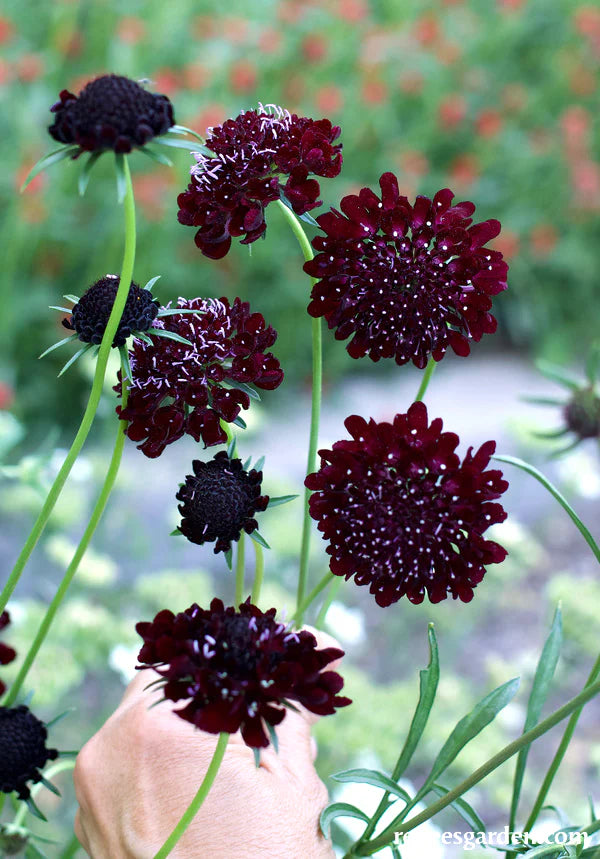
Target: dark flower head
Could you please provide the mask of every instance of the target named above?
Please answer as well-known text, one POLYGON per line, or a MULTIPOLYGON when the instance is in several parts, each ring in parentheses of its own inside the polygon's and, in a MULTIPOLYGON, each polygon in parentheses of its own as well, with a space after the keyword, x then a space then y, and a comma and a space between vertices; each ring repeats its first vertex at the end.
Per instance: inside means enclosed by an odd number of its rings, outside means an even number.
POLYGON ((184 707, 173 712, 208 733, 236 733, 239 729, 246 744, 255 748, 266 747, 270 741, 264 726, 276 726, 283 720, 288 702, 296 702, 318 715, 334 714, 335 708, 349 705, 350 699, 336 695, 343 688, 343 680, 336 672, 321 670, 344 653, 335 647, 318 650, 316 638, 308 631, 295 632, 275 619, 275 608, 264 613, 247 600, 239 608, 225 607, 219 599, 214 599, 207 611, 196 604, 176 615, 167 610, 161 611, 152 622, 137 623, 136 629, 145 642, 138 656, 141 667, 153 667, 165 680, 163 690, 164 698, 175 702, 187 701, 184 707))
POLYGON ((576 389, 564 408, 564 416, 567 430, 573 432, 578 441, 590 438, 600 438, 600 398, 593 385, 576 389))
POLYGON ((216 542, 214 553, 227 552, 231 547, 231 541, 238 541, 243 531, 249 534, 259 528, 254 513, 266 510, 270 496, 261 496, 262 471, 252 469, 248 472, 244 470, 240 459, 230 459, 226 452, 220 451, 208 462, 194 460, 192 464, 194 475, 187 475, 176 496, 181 503, 178 508, 183 517, 179 529, 191 542, 202 545, 206 542, 216 542))
MULTIPOLYGON (((85 343, 100 344, 115 300, 120 281, 120 276, 108 274, 93 284, 78 301, 73 308, 71 317, 62 320, 62 325, 69 330, 76 331, 79 340, 85 343)), ((115 335, 112 346, 117 347, 124 345, 128 337, 134 333, 148 331, 159 312, 159 302, 154 298, 149 290, 143 289, 132 281, 124 310, 115 335)))
MULTIPOLYGON (((130 421, 127 433, 130 439, 142 443, 138 446, 147 457, 158 457, 168 444, 188 433, 197 441, 202 440, 206 446, 224 443, 228 439, 219 421, 234 422, 242 409, 249 408, 248 384, 268 391, 277 388, 284 378, 278 360, 267 350, 275 342, 277 335, 260 313, 250 313, 249 304, 236 298, 231 307, 227 299, 180 299, 177 308, 198 312, 169 315, 155 321, 155 326, 180 336, 190 342, 192 346, 154 335, 152 345, 135 340, 129 353, 132 377, 127 407, 116 409, 122 419, 130 421)), ((114 389, 120 393, 120 385, 114 389)))
MULTIPOLYGON (((0 665, 6 665, 12 662, 16 657, 16 651, 11 647, 0 642, 0 665)), ((8 611, 3 611, 0 615, 0 632, 10 623, 10 617, 8 611)), ((0 696, 6 691, 6 685, 0 680, 0 696)))
POLYGON ((173 108, 167 96, 149 92, 133 80, 126 77, 111 74, 99 77, 87 84, 77 97, 65 89, 60 94, 59 101, 50 108, 55 115, 55 121, 48 129, 51 136, 60 143, 80 145, 81 151, 100 152, 113 149, 116 153, 127 153, 136 147, 141 147, 155 137, 166 133, 174 123, 173 108))
POLYGON ((47 730, 45 725, 31 713, 27 706, 22 705, 14 708, 0 707, 0 791, 6 794, 16 790, 20 799, 26 799, 31 795, 27 782, 37 783, 43 778, 40 770, 44 768, 47 762, 58 758, 58 750, 46 748, 47 730))
POLYGON ((194 240, 202 253, 211 258, 218 259, 226 255, 231 245, 231 237, 243 236, 241 244, 249 244, 259 238, 266 230, 264 211, 267 204, 285 196, 296 214, 301 215, 321 204, 319 183, 308 176, 334 177, 339 174, 342 162, 341 145, 334 142, 340 136, 340 129, 327 119, 315 120, 298 116, 273 105, 245 112, 211 130, 204 148, 210 152, 195 154, 198 164, 191 168, 192 179, 187 190, 178 196, 178 219, 182 224, 199 227, 194 240))
POLYGON ((486 470, 496 442, 486 441, 474 455, 470 447, 462 463, 455 451, 459 441, 457 434, 442 431, 442 420, 438 418, 429 423, 425 404, 416 401, 406 414, 397 414, 392 423, 368 421, 353 415, 344 422, 353 439, 336 442, 331 450, 320 450, 321 470, 306 477, 306 486, 315 492, 310 499, 310 512, 329 544, 330 568, 333 574, 355 579, 356 585, 368 585, 379 606, 387 606, 405 596, 413 603, 423 602, 425 592, 434 604, 450 595, 465 602, 472 600, 474 587, 484 578, 486 564, 502 562, 507 552, 499 545, 482 537, 489 526, 507 518, 501 504, 493 503, 509 486, 498 470, 486 470))
POLYGON ((492 305, 491 297, 505 289, 508 268, 499 252, 483 247, 500 232, 500 224, 495 219, 472 225, 473 203, 467 202, 452 205, 453 193, 447 189, 439 191, 432 200, 420 195, 413 206, 399 192, 397 178, 391 173, 384 173, 380 178, 381 198, 368 188, 342 199, 340 209, 319 216, 317 220, 325 235, 312 239, 318 255, 304 265, 304 270, 319 281, 314 285, 308 310, 313 317, 324 317, 338 340, 353 338, 346 349, 354 359, 368 355, 372 360, 393 357, 399 365, 412 361, 419 368, 424 368, 430 355, 438 362, 450 345, 457 355, 466 356, 470 352, 469 340, 479 341, 484 334, 496 331, 496 321, 490 312, 492 305))

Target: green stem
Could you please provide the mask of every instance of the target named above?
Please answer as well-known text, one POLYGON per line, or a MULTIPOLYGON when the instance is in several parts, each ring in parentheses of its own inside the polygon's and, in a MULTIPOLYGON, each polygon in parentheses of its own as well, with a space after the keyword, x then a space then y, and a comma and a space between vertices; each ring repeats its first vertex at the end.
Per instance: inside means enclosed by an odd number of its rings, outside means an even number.
MULTIPOLYGON (((15 680, 11 685, 3 706, 9 707, 13 705, 28 673, 47 635, 51 625, 81 562, 101 518, 115 483, 121 461, 126 435, 127 421, 119 421, 114 449, 103 486, 94 508, 88 524, 60 585, 42 621, 34 640, 27 653, 15 680)), ((122 408, 127 405, 128 393, 124 368, 122 365, 122 408)))
POLYGON ((426 367, 416 396, 415 401, 423 401, 423 399, 434 371, 437 363, 432 357, 430 357, 426 367))
MULTIPOLYGON (((571 740, 583 708, 581 707, 574 711, 568 722, 563 736, 536 798, 535 802, 523 831, 530 831, 538 816, 543 806, 555 776, 563 759, 571 740)), ((590 687, 598 677, 600 673, 600 655, 599 655, 586 682, 584 689, 590 687)))
POLYGON ((238 541, 236 561, 235 584, 235 605, 238 606, 244 601, 244 582, 245 560, 245 534, 242 532, 238 541))
POLYGON ((295 614, 291 617, 290 621, 294 623, 297 627, 301 626, 304 613, 317 596, 330 584, 337 578, 329 570, 308 595, 301 606, 297 608, 295 614))
POLYGON ((397 818, 376 838, 369 842, 355 845, 346 856, 369 856, 393 842, 396 833, 405 834, 433 817, 468 791, 523 748, 549 731, 567 717, 582 707, 600 692, 600 680, 584 688, 580 693, 533 728, 510 743, 444 796, 404 823, 400 823, 397 818))
POLYGON ((331 605, 342 585, 344 578, 339 576, 336 576, 331 588, 318 613, 315 622, 315 629, 322 629, 324 625, 327 614, 331 605))
MULTIPOLYGON (((322 392, 322 330, 320 318, 312 318, 312 396, 310 432, 306 474, 316 471, 317 450, 322 392)), ((309 509, 310 490, 304 489, 304 513, 301 544, 299 576, 298 580, 296 617, 298 625, 302 624, 304 608, 304 597, 307 583, 311 528, 309 509)), ((297 217, 282 201, 277 202, 301 248, 305 261, 313 260, 312 247, 297 217)), ((317 282, 315 278, 311 278, 312 286, 317 282)))
POLYGON ((567 513, 574 523, 591 549, 597 560, 600 562, 600 549, 587 527, 584 524, 566 499, 559 491, 538 469, 526 462, 516 457, 501 455, 496 455, 491 458, 496 461, 514 465, 536 479, 559 503, 567 513))
POLYGON ((251 603, 257 606, 259 599, 264 576, 264 555, 263 550, 259 543, 253 540, 255 555, 255 574, 251 598, 251 603))
POLYGON ((60 859, 72 859, 77 853, 81 849, 82 849, 79 841, 76 835, 74 834, 61 854, 60 859))
POLYGON ((168 856, 188 827, 197 813, 210 790, 224 756, 229 737, 229 733, 220 733, 213 757, 204 778, 196 795, 184 813, 181 819, 167 840, 155 855, 153 859, 163 859, 168 856))
POLYGON ((136 239, 134 196, 128 162, 125 157, 124 162, 124 170, 126 181, 126 192, 124 202, 125 224, 125 244, 120 283, 99 350, 94 377, 87 405, 79 428, 72 445, 59 471, 38 517, 0 596, 0 613, 4 610, 37 543, 46 525, 71 470, 81 450, 91 428, 102 393, 107 364, 115 334, 124 309, 133 275, 136 239))

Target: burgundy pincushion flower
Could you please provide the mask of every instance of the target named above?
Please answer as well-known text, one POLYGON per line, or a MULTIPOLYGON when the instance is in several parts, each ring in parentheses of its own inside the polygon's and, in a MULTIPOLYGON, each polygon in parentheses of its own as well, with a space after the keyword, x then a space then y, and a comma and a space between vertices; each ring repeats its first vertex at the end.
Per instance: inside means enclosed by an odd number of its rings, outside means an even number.
POLYGON ((219 451, 210 462, 194 460, 192 464, 194 475, 188 475, 176 496, 181 503, 178 508, 183 517, 179 529, 190 541, 200 545, 216 541, 214 552, 227 552, 231 547, 231 541, 238 541, 242 531, 249 534, 258 529, 255 513, 266 509, 269 502, 269 496, 261 496, 262 471, 252 469, 248 472, 243 469, 241 460, 236 458, 230 459, 226 451, 219 451))
POLYGON ((61 143, 80 145, 80 151, 100 152, 111 149, 118 153, 127 153, 136 147, 141 147, 155 137, 166 133, 174 123, 173 107, 167 96, 149 92, 135 81, 123 76, 111 74, 99 77, 89 82, 77 96, 64 89, 60 94, 59 101, 50 108, 55 115, 55 121, 48 129, 51 136, 61 143))
MULTIPOLYGON (((127 407, 116 409, 121 418, 130 422, 127 433, 130 439, 142 443, 138 446, 147 457, 158 457, 168 444, 180 438, 186 433, 208 446, 226 442, 227 437, 219 421, 234 422, 242 409, 249 408, 248 384, 266 390, 273 390, 281 384, 284 376, 278 361, 268 349, 275 342, 277 335, 272 326, 267 326, 261 313, 250 313, 249 304, 236 298, 231 307, 227 299, 178 299, 178 308, 198 312, 168 315, 155 320, 154 326, 183 337, 190 342, 191 346, 164 337, 154 336, 152 346, 136 339, 129 353, 132 373, 127 407)), ((114 389, 120 393, 120 384, 114 389)))
POLYGON ((566 426, 564 430, 573 432, 577 442, 587 439, 600 437, 600 398, 594 386, 589 385, 575 390, 563 410, 566 426))
POLYGON ((472 599, 474 587, 484 578, 486 564, 502 562, 507 553, 500 545, 481 536, 490 525, 504 521, 506 514, 501 505, 493 502, 509 487, 499 470, 486 470, 496 442, 486 441, 474 455, 470 447, 462 463, 455 452, 459 440, 457 434, 442 431, 442 420, 438 418, 429 423, 425 404, 416 401, 405 414, 397 414, 392 423, 368 421, 353 415, 344 422, 353 439, 336 442, 331 450, 320 450, 321 470, 306 477, 305 485, 314 492, 310 499, 310 512, 329 544, 330 568, 334 574, 354 579, 358 585, 368 585, 379 606, 387 606, 405 596, 413 603, 422 603, 426 591, 431 603, 438 603, 449 595, 467 602, 472 599))
POLYGON ((7 793, 17 791, 20 799, 26 799, 31 795, 27 782, 37 783, 43 778, 40 770, 44 768, 47 762, 58 758, 58 750, 46 748, 47 730, 45 725, 31 713, 27 706, 22 705, 14 708, 0 707, 0 792, 7 793))
MULTIPOLYGON (((0 665, 6 665, 12 662, 16 657, 16 651, 11 647, 1 642, 0 643, 0 665)), ((0 632, 10 623, 10 617, 8 611, 3 611, 0 615, 0 632)), ((6 691, 6 685, 0 680, 0 696, 6 691)))
POLYGON ((208 153, 196 153, 197 164, 191 168, 192 179, 187 190, 178 196, 178 218, 181 224, 199 227, 194 240, 202 253, 213 259, 220 259, 229 251, 232 237, 243 236, 241 244, 249 244, 259 238, 266 230, 264 211, 267 204, 285 196, 296 214, 301 215, 321 204, 319 183, 308 176, 334 177, 339 174, 342 162, 341 145, 333 142, 339 137, 340 129, 325 118, 317 121, 292 114, 280 107, 260 105, 258 110, 244 112, 210 131, 205 147, 208 153), (282 179, 288 177, 284 185, 282 179))
POLYGON ((343 688, 343 680, 337 672, 321 670, 344 653, 336 648, 317 649, 317 641, 310 632, 303 630, 296 632, 275 620, 275 608, 263 613, 248 600, 238 608, 224 606, 220 599, 213 599, 207 611, 196 604, 175 616, 169 609, 159 612, 152 622, 139 622, 135 628, 145 642, 138 656, 139 668, 152 667, 165 679, 163 697, 174 702, 187 701, 184 707, 173 712, 208 733, 234 733, 240 730, 246 745, 256 748, 266 747, 270 742, 264 725, 276 726, 283 720, 288 702, 296 702, 318 715, 334 714, 336 708, 351 704, 350 699, 336 695, 343 688))
MULTIPOLYGON (((90 287, 73 307, 71 317, 62 320, 62 325, 69 330, 76 331, 79 340, 85 343, 100 344, 114 303, 120 282, 120 276, 109 274, 97 281, 90 287)), ((112 345, 116 347, 124 345, 128 337, 134 333, 147 331, 158 314, 160 306, 158 300, 154 299, 150 291, 142 288, 132 281, 125 306, 112 345)))
POLYGON ((505 289, 508 268, 499 252, 483 247, 500 232, 500 223, 494 219, 472 225, 473 203, 465 202, 452 205, 453 193, 447 189, 439 191, 432 200, 419 195, 413 207, 399 192, 397 179, 391 172, 380 177, 381 198, 368 188, 342 199, 340 212, 334 209, 316 218, 325 235, 312 239, 318 255, 304 265, 304 270, 318 281, 313 288, 308 311, 314 317, 324 317, 338 340, 352 338, 346 349, 354 359, 368 355, 373 361, 393 356, 399 365, 412 361, 419 368, 425 367, 429 356, 439 362, 449 346, 461 357, 470 354, 469 340, 479 341, 483 335, 496 331, 496 320, 490 312, 492 305, 491 297, 505 289))

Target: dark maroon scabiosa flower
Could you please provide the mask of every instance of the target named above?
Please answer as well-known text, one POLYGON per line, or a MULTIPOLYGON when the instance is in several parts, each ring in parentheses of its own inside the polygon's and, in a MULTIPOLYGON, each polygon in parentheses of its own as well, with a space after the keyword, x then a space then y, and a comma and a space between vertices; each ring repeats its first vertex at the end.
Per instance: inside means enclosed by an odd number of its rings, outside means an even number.
POLYGON ((420 195, 413 206, 399 192, 397 178, 391 173, 384 173, 380 178, 381 198, 368 188, 342 199, 340 212, 334 209, 318 217, 317 222, 325 234, 312 239, 317 256, 304 265, 304 270, 319 281, 314 285, 308 310, 313 317, 324 317, 338 340, 352 338, 346 349, 354 359, 368 355, 372 360, 393 357, 400 366, 412 360, 418 368, 424 368, 430 355, 436 361, 441 360, 449 346, 461 357, 470 354, 469 340, 479 341, 483 335, 496 331, 496 320, 490 312, 492 305, 491 297, 505 289, 508 268, 499 252, 483 247, 500 232, 500 224, 495 219, 472 225, 473 203, 465 202, 452 205, 453 193, 447 189, 439 191, 432 200, 420 195))
POLYGON ((264 211, 267 204, 284 196, 296 214, 301 215, 321 204, 319 182, 308 176, 333 177, 339 174, 342 162, 341 145, 335 143, 341 131, 327 119, 315 120, 298 116, 273 105, 256 109, 244 112, 220 126, 211 129, 204 148, 208 152, 194 153, 198 163, 191 168, 192 179, 187 190, 178 196, 178 220, 185 225, 199 227, 194 240, 202 253, 213 259, 220 259, 229 251, 232 237, 242 237, 242 244, 248 244, 257 240, 266 230, 264 211))
POLYGON ((30 792, 27 782, 37 783, 43 778, 40 770, 44 768, 47 762, 58 758, 58 750, 46 748, 47 728, 25 705, 12 708, 0 707, 0 791, 7 794, 17 790, 20 799, 28 799, 30 792))
POLYGON ((318 649, 315 637, 306 630, 295 632, 275 619, 275 608, 263 612, 247 600, 238 609, 225 606, 219 599, 213 599, 207 611, 196 604, 176 615, 166 609, 158 613, 153 622, 138 623, 136 629, 145 642, 138 656, 139 668, 152 667, 164 678, 163 697, 174 702, 187 701, 184 707, 173 712, 208 733, 234 733, 240 730, 246 745, 256 748, 267 747, 272 729, 284 719, 286 706, 292 701, 319 715, 333 714, 336 708, 351 704, 350 700, 337 694, 343 688, 343 679, 335 672, 322 670, 332 661, 343 656, 343 651, 335 648, 318 649))
POLYGON ((173 108, 167 96, 149 92, 135 81, 123 76, 108 74, 90 81, 77 96, 64 89, 60 94, 59 101, 50 108, 55 115, 54 123, 48 129, 51 136, 60 143, 78 145, 81 151, 99 152, 110 150, 120 153, 128 153, 134 148, 143 146, 153 138, 166 133, 174 123, 173 108))
POLYGON ((496 442, 486 441, 474 455, 470 447, 462 463, 455 451, 459 441, 457 434, 442 431, 442 419, 435 419, 429 425, 426 406, 416 401, 405 414, 397 414, 392 423, 368 421, 353 415, 344 422, 353 439, 336 442, 331 450, 320 450, 321 470, 306 477, 306 487, 315 491, 310 500, 310 512, 329 544, 330 568, 334 574, 354 579, 358 585, 368 585, 379 606, 387 606, 405 596, 413 603, 421 603, 426 592, 431 602, 437 603, 451 595, 465 602, 472 600, 474 587, 483 579, 486 564, 502 562, 507 552, 499 545, 482 537, 488 527, 507 518, 502 506, 494 502, 508 487, 499 470, 486 470, 496 442))
POLYGON ((262 471, 252 469, 247 472, 243 467, 240 459, 232 458, 224 451, 220 451, 208 462, 194 460, 192 464, 194 475, 187 475, 176 496, 181 503, 178 508, 183 518, 178 530, 192 542, 201 545, 207 542, 216 542, 214 553, 227 552, 231 547, 231 541, 238 541, 242 531, 250 534, 258 529, 255 513, 266 510, 270 496, 261 496, 262 471))
POLYGON ((563 412, 566 426, 565 430, 571 432, 576 436, 577 442, 587 439, 600 437, 600 398, 593 386, 585 386, 576 390, 566 404, 563 412))
MULTIPOLYGON (((284 376, 278 361, 268 349, 275 342, 277 334, 260 313, 250 313, 249 304, 236 298, 231 306, 227 299, 179 299, 177 308, 198 312, 168 315, 156 320, 154 325, 166 333, 171 332, 187 340, 188 344, 152 335, 153 328, 149 329, 152 345, 136 339, 129 353, 132 377, 127 407, 116 409, 122 419, 130 422, 127 432, 130 439, 142 443, 138 446, 147 457, 158 457, 168 444, 187 434, 209 446, 226 442, 227 437, 219 421, 235 422, 242 408, 249 408, 250 395, 258 396, 250 386, 272 391, 281 384, 284 376)), ((120 393, 120 385, 114 388, 120 393)))
MULTIPOLYGON (((16 657, 16 651, 11 647, 1 642, 0 643, 0 665, 6 665, 12 662, 16 657)), ((10 622, 10 617, 8 611, 3 611, 0 615, 0 631, 6 628, 10 622)), ((6 691, 6 685, 0 679, 0 696, 6 691)))
MULTIPOLYGON (((73 307, 71 317, 62 320, 62 326, 76 332, 79 340, 85 343, 100 344, 115 300, 120 281, 120 276, 108 274, 93 284, 73 307)), ((124 310, 113 341, 112 347, 123 346, 129 336, 135 333, 148 331, 159 312, 159 301, 152 296, 151 292, 132 281, 124 310)))

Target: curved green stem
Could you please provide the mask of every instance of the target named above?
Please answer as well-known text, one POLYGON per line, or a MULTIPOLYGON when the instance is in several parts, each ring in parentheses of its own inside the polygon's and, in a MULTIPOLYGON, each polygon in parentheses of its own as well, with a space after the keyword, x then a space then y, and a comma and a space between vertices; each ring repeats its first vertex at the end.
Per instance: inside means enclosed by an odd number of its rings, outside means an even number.
MULTIPOLYGON (((534 824, 544 804, 554 778, 558 770, 568 748, 583 708, 579 707, 571 716, 567 724, 564 734, 539 791, 530 814, 524 828, 524 831, 530 831, 534 824)), ((600 674, 600 655, 599 655, 586 682, 585 688, 591 686, 600 674)))
POLYGON ((213 757, 204 778, 196 795, 184 813, 181 819, 167 840, 155 855, 153 859, 163 859, 168 856, 182 836, 200 808, 211 788, 225 753, 229 737, 229 733, 220 733, 213 757))
POLYGON ((516 457, 500 455, 496 455, 491 458, 496 461, 514 465, 527 473, 538 481, 559 503, 567 513, 574 523, 591 549, 597 560, 600 562, 600 549, 587 527, 584 524, 566 499, 559 491, 542 473, 533 466, 526 462, 516 457))
POLYGON ((251 597, 252 604, 257 605, 259 600, 264 576, 264 555, 262 547, 256 541, 252 541, 254 546, 255 554, 255 574, 251 597))
MULTIPOLYGON (((317 449, 322 391, 322 330, 320 318, 312 318, 312 395, 310 431, 306 473, 310 474, 316 470, 317 449)), ((302 625, 304 596, 307 582, 311 529, 311 521, 308 504, 311 491, 305 488, 304 497, 304 513, 301 544, 299 576, 298 580, 296 617, 298 625, 302 625)), ((291 228, 299 244, 306 262, 313 259, 312 247, 297 217, 284 203, 278 201, 279 207, 291 228)), ((317 282, 315 278, 311 278, 312 286, 317 282)))
POLYGON ((236 559, 235 584, 235 605, 238 606, 244 601, 244 582, 245 560, 245 534, 242 530, 238 543, 236 559))
POLYGON ((336 578, 329 570, 307 596, 301 606, 297 608, 295 613, 291 617, 290 621, 294 623, 297 627, 301 626, 304 613, 314 600, 328 585, 332 584, 336 578))
POLYGON ((315 628, 320 630, 324 626, 327 614, 332 603, 341 587, 344 580, 342 576, 336 576, 328 594, 319 611, 315 620, 315 628))
POLYGON ((90 431, 101 396, 109 356, 114 338, 128 295, 133 273, 136 239, 134 198, 128 161, 124 158, 124 173, 126 181, 126 192, 124 202, 125 224, 125 244, 120 283, 99 350, 94 377, 87 405, 79 428, 72 445, 57 475, 39 515, 0 596, 0 613, 4 610, 17 584, 29 558, 42 534, 63 487, 90 431))
MULTIPOLYGON (((9 707, 13 705, 29 671, 49 631, 50 627, 83 558, 103 513, 115 483, 121 461, 126 435, 127 421, 119 421, 114 449, 104 483, 85 531, 53 599, 49 606, 15 680, 11 685, 3 705, 9 707)), ((125 372, 122 365, 122 408, 126 407, 128 395, 125 372)))
POLYGON ((432 357, 430 357, 427 364, 416 396, 415 401, 423 401, 423 399, 434 371, 437 363, 432 357))
POLYGON ((397 818, 376 838, 368 842, 355 845, 346 856, 369 856, 393 842, 396 833, 405 834, 430 819, 454 802, 523 748, 546 733, 566 718, 577 711, 600 692, 600 681, 585 687, 579 694, 534 727, 506 746, 453 789, 419 813, 404 823, 397 818))

